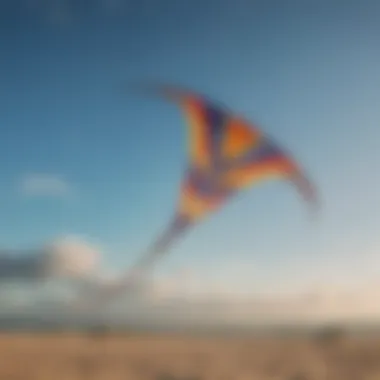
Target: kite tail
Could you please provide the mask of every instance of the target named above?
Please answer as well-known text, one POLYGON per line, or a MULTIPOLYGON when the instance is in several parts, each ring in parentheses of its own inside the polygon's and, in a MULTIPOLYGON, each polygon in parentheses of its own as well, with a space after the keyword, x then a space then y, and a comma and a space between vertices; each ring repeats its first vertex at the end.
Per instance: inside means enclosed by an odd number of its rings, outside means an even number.
POLYGON ((172 245, 187 229, 191 222, 188 218, 181 216, 177 216, 165 231, 153 244, 145 253, 135 264, 133 267, 135 269, 146 269, 154 265, 154 263, 170 249, 172 245))
POLYGON ((165 254, 166 254, 171 247, 173 243, 177 241, 179 237, 183 235, 183 233, 187 231, 191 223, 189 219, 183 216, 179 215, 174 218, 174 219, 169 226, 164 232, 133 265, 118 283, 117 287, 115 288, 116 292, 126 288, 132 284, 136 280, 146 271, 153 268, 154 264, 165 254), (116 290, 116 288, 120 289, 116 290))

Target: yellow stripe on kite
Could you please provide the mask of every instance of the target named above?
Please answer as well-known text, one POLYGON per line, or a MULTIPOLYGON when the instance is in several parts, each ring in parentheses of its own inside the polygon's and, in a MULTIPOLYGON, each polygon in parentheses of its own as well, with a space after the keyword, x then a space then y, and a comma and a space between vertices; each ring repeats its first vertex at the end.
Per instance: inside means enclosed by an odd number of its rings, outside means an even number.
POLYGON ((204 118, 202 105, 196 98, 186 98, 182 103, 188 123, 189 149, 192 162, 197 166, 203 168, 209 167, 210 163, 210 155, 208 147, 207 134, 207 126, 204 118))

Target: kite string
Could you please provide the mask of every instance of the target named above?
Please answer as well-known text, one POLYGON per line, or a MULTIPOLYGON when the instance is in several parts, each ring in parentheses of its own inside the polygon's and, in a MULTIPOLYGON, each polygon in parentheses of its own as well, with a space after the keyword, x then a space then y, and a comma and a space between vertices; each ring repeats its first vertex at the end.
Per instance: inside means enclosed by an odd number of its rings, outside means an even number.
POLYGON ((186 231, 189 225, 189 221, 177 216, 164 232, 140 257, 129 269, 120 282, 128 286, 134 280, 138 280, 147 271, 153 268, 155 264, 163 255, 167 253, 172 244, 186 231))

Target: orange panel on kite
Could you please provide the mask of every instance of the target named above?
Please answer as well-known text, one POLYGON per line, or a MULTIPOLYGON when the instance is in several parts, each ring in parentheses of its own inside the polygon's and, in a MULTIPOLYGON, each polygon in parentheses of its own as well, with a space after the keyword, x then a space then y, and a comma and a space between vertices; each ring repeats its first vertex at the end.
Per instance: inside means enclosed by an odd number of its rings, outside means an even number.
POLYGON ((227 158, 233 158, 243 154, 257 144, 262 134, 256 129, 250 128, 248 123, 243 120, 243 119, 235 117, 231 117, 228 122, 225 128, 225 132, 221 148, 223 157, 227 158))

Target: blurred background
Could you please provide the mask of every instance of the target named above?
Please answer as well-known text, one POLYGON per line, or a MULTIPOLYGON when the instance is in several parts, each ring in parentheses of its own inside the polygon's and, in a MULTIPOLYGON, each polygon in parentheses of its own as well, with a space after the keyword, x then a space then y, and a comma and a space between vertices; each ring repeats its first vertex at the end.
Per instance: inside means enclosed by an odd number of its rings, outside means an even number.
POLYGON ((302 1, 138 0, 1 0, 0 5, 0 149, 2 160, 0 175, 1 216, 0 221, 0 322, 5 326, 21 323, 39 324, 102 320, 108 323, 143 324, 150 326, 218 325, 251 328, 263 324, 343 322, 349 324, 376 324, 380 315, 379 248, 380 203, 379 160, 380 75, 379 66, 380 4, 375 1, 302 1), (153 80, 185 85, 220 101, 257 124, 293 153, 318 187, 322 203, 322 213, 316 223, 310 223, 303 205, 286 182, 270 182, 247 190, 187 236, 159 264, 155 272, 108 309, 80 312, 67 306, 76 298, 116 282, 168 221, 174 209, 186 163, 186 120, 175 106, 120 90, 125 82, 153 80))

